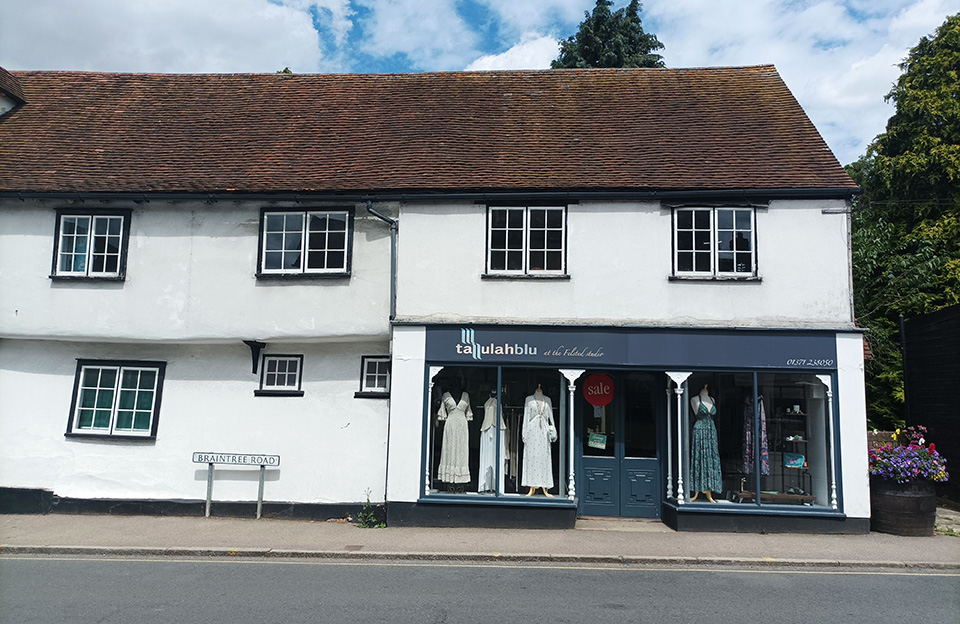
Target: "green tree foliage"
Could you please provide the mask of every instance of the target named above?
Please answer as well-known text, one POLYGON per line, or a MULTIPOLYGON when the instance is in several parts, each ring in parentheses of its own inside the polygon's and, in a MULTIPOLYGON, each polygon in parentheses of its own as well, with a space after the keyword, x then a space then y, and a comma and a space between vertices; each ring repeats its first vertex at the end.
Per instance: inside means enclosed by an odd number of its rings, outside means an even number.
POLYGON ((625 7, 611 12, 612 0, 597 0, 593 13, 585 13, 585 19, 580 23, 577 33, 561 42, 561 53, 551 64, 551 68, 644 67, 664 67, 662 56, 654 52, 664 47, 655 35, 644 32, 640 15, 642 4, 637 0, 633 0, 625 7))
POLYGON ((853 259, 856 314, 860 323, 869 329, 868 340, 876 359, 867 364, 868 415, 873 427, 886 428, 903 425, 903 390, 902 361, 899 346, 899 314, 908 317, 933 311, 960 302, 960 14, 948 17, 932 39, 923 37, 900 67, 903 73, 886 98, 897 107, 885 130, 869 147, 865 156, 846 168, 865 191, 854 204, 853 231, 853 259))

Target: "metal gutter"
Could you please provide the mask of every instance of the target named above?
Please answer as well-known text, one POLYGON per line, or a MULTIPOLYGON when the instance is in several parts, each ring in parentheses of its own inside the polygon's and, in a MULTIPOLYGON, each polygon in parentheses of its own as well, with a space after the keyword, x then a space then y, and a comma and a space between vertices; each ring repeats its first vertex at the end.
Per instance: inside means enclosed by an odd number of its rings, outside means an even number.
POLYGON ((693 190, 565 190, 477 191, 449 192, 442 189, 421 191, 333 192, 143 192, 64 192, 42 191, 0 191, 0 198, 73 200, 84 201, 126 201, 143 202, 167 200, 172 201, 347 201, 353 202, 380 201, 420 202, 427 201, 475 201, 479 202, 530 199, 544 199, 568 202, 583 199, 648 199, 655 200, 704 199, 730 200, 738 199, 848 199, 861 193, 862 189, 858 188, 800 188, 693 190))

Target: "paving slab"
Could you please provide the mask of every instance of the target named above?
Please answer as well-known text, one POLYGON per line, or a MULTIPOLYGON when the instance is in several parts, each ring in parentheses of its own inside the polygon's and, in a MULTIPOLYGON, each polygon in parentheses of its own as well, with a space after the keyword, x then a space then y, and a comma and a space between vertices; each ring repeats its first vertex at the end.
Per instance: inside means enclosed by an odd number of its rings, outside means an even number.
POLYGON ((79 555, 318 557, 349 559, 407 559, 457 561, 537 561, 634 564, 732 565, 917 567, 960 569, 960 537, 945 535, 918 538, 872 533, 865 535, 827 535, 677 532, 656 521, 603 520, 591 518, 579 520, 574 530, 395 527, 364 529, 348 523, 299 520, 50 514, 46 515, 0 515, 0 552, 7 554, 41 553, 79 555))

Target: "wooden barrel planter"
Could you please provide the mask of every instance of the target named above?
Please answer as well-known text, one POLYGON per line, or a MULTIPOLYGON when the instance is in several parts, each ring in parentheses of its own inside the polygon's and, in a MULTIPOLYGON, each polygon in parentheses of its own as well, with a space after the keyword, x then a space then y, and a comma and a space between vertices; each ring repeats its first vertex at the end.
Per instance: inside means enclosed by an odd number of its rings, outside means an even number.
POLYGON ((927 481, 919 481, 900 484, 892 480, 872 478, 871 483, 871 530, 891 534, 905 536, 933 536, 936 518, 936 497, 934 483, 927 481))

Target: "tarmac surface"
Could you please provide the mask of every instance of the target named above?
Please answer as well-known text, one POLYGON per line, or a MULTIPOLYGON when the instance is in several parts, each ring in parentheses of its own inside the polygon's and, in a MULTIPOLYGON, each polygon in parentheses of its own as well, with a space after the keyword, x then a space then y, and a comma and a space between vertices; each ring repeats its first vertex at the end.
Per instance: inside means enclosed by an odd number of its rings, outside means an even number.
POLYGON ((940 509, 938 513, 938 535, 931 537, 902 537, 872 532, 866 535, 828 535, 676 532, 658 521, 590 518, 578 519, 575 529, 564 530, 388 527, 368 530, 343 521, 316 522, 300 520, 51 514, 47 515, 0 515, 0 555, 34 554, 65 555, 299 557, 390 560, 557 562, 626 564, 737 565, 960 569, 960 512, 940 509))

